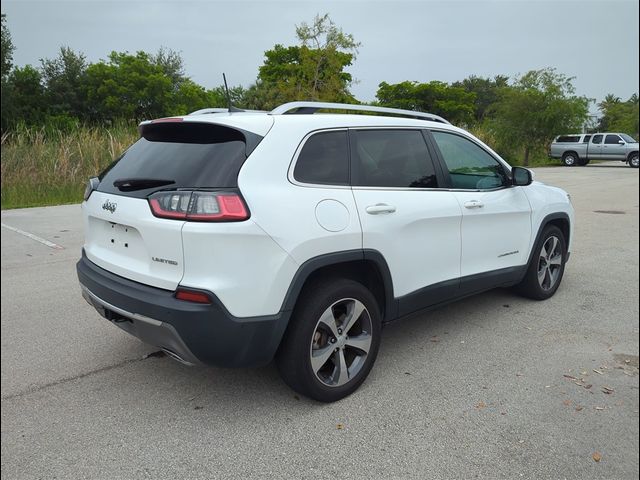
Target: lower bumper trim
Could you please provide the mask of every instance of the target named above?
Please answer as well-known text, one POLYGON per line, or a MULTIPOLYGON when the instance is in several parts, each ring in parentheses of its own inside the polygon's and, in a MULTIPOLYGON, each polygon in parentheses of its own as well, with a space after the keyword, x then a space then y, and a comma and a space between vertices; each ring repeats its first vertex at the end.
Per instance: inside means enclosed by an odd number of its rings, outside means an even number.
POLYGON ((167 323, 119 308, 102 299, 93 293, 85 286, 81 284, 82 294, 86 301, 96 309, 100 315, 124 331, 135 336, 144 342, 161 348, 168 356, 184 364, 191 366, 201 364, 185 344, 173 326, 167 323))

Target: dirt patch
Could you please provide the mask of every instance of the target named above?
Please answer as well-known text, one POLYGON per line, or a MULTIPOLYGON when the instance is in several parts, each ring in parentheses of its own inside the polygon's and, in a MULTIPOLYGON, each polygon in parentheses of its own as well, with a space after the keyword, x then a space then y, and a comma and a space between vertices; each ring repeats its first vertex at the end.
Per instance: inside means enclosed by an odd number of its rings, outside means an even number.
POLYGON ((614 358, 617 363, 624 366, 639 368, 639 356, 637 355, 618 354, 614 354, 614 358))

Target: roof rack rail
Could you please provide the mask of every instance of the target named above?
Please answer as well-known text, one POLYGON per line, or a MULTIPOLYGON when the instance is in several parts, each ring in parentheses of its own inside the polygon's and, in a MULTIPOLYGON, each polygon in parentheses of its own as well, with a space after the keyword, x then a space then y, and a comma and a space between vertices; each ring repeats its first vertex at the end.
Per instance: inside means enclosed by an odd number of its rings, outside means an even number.
POLYGON ((267 111, 261 110, 248 110, 240 109, 234 107, 230 110, 227 108, 206 108, 195 111, 188 114, 189 115, 211 114, 222 113, 268 113, 267 111))
POLYGON ((393 108, 363 105, 348 104, 325 102, 298 101, 286 103, 277 107, 270 112, 271 115, 296 114, 313 114, 320 110, 326 109, 356 111, 376 113, 383 113, 407 117, 411 118, 450 124, 447 120, 439 116, 433 114, 416 111, 393 108))
POLYGON ((228 113, 228 109, 226 108, 204 108, 190 113, 187 115, 211 114, 214 113, 228 113))

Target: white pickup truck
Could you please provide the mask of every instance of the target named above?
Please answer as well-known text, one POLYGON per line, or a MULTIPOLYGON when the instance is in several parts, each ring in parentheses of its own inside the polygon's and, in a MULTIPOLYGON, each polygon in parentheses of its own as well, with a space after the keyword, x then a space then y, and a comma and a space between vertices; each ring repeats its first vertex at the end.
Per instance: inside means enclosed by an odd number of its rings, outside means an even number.
POLYGON ((639 164, 638 149, 638 141, 624 133, 597 133, 593 134, 576 134, 562 135, 555 138, 550 147, 549 154, 551 158, 560 158, 565 166, 586 166, 590 160, 618 160, 626 163, 633 168, 638 168, 639 164))

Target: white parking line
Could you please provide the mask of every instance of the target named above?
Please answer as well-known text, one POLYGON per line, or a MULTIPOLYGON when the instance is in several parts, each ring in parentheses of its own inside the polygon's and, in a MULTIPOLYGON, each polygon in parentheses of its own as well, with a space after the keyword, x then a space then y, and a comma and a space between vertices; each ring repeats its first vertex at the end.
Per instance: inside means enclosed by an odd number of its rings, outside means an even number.
POLYGON ((65 248, 63 246, 56 244, 38 236, 33 234, 11 226, 1 223, 0 225, 5 228, 27 237, 40 243, 51 248, 60 250, 65 248))

